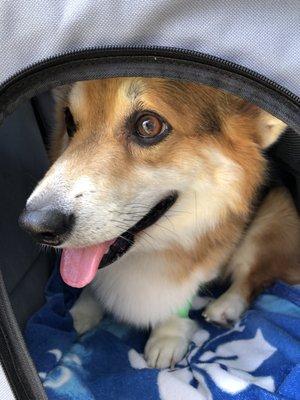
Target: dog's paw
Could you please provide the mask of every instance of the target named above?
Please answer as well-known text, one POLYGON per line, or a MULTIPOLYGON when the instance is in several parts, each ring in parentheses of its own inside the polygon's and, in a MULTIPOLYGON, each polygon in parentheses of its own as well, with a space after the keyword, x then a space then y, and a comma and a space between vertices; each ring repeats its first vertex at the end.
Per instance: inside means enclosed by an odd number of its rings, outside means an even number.
POLYGON ((191 338, 197 329, 197 326, 195 322, 187 318, 181 318, 174 316, 153 330, 146 345, 144 353, 146 361, 149 367, 156 368, 163 368, 174 367, 176 363, 182 360, 187 352, 191 338))
POLYGON ((81 312, 80 310, 72 309, 70 310, 71 316, 72 314, 74 328, 78 334, 79 335, 81 335, 92 329, 97 326, 100 322, 101 318, 99 315, 96 315, 91 313, 81 312))
POLYGON ((206 321, 225 327, 231 327, 234 323, 238 321, 243 313, 247 309, 247 304, 245 300, 239 295, 235 293, 226 292, 221 296, 217 299, 211 302, 206 308, 202 314, 206 321))
POLYGON ((149 339, 146 345, 144 354, 147 363, 149 367, 162 369, 163 368, 174 367, 176 363, 182 360, 188 350, 189 340, 179 336, 173 336, 167 335, 165 336, 155 335, 149 339))
POLYGON ((70 311, 73 321, 74 328, 79 335, 83 334, 97 326, 99 324, 103 314, 101 307, 91 295, 83 292, 79 298, 73 306, 70 311))

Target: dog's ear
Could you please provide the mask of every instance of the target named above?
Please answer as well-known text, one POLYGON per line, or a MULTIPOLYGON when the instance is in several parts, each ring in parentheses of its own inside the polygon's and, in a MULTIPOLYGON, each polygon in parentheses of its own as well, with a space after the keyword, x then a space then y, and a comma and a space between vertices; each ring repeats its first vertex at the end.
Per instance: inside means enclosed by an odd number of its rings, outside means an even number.
POLYGON ((64 85, 56 87, 57 88, 52 89, 52 95, 56 103, 62 103, 66 102, 72 86, 71 84, 67 84, 69 85, 64 85))
POLYGON ((262 110, 259 114, 258 121, 258 133, 261 145, 264 149, 269 147, 277 141, 280 136, 285 130, 287 126, 285 123, 268 113, 262 110))
POLYGON ((52 89, 51 93, 55 104, 54 109, 55 113, 55 124, 51 138, 51 145, 49 151, 49 156, 51 163, 54 163, 57 159, 62 153, 68 145, 68 137, 66 133, 65 124, 64 108, 67 107, 69 94, 71 90, 72 85, 63 85, 52 89))

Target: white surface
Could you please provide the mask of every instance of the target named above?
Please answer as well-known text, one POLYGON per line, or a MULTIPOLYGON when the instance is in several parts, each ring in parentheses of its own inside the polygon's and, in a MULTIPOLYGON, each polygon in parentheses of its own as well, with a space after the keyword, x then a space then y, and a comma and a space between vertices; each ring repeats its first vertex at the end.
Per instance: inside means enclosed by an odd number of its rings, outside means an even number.
POLYGON ((1 363, 0 365, 0 399, 3 400, 15 400, 15 397, 13 393, 7 380, 6 376, 4 372, 1 363))
POLYGON ((94 46, 113 45, 150 45, 171 46, 200 51, 221 57, 252 69, 274 80, 296 94, 300 95, 300 0, 278 0, 209 0, 154 0, 142 1, 132 0, 128 1, 106 0, 97 1, 89 0, 48 0, 42 1, 26 0, 1 0, 0 5, 0 43, 1 57, 0 61, 1 81, 5 80, 18 71, 42 59, 68 51, 94 46))

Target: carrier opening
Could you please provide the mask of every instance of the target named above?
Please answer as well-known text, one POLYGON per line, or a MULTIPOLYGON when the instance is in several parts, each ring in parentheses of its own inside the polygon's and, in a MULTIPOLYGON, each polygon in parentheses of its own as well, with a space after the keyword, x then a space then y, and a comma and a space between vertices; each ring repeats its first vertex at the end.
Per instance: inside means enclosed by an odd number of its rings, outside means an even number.
MULTIPOLYGON (((120 53, 108 60, 101 59, 101 71, 94 69, 100 63, 93 53, 84 63, 67 57, 61 64, 55 61, 24 76, 19 94, 13 81, 5 88, 6 97, 1 99, 3 122, 0 131, 2 203, 1 244, 1 270, 8 298, 18 327, 11 328, 21 331, 44 388, 38 386, 34 395, 52 399, 80 394, 81 398, 121 398, 126 392, 133 398, 156 398, 158 393, 172 393, 172 386, 185 385, 184 392, 235 395, 244 391, 246 396, 257 396, 260 390, 275 392, 282 375, 274 373, 280 364, 295 362, 284 347, 294 339, 299 313, 299 294, 292 270, 286 269, 286 274, 278 274, 285 282, 272 282, 267 273, 258 286, 268 288, 254 301, 255 287, 244 299, 251 302, 250 311, 242 310, 244 298, 233 293, 237 306, 227 314, 223 308, 209 307, 209 303, 228 287, 213 279, 225 273, 204 276, 205 286, 200 294, 194 289, 185 301, 168 295, 162 283, 168 273, 172 288, 188 280, 189 268, 175 265, 181 257, 187 257, 189 265, 201 254, 191 244, 194 233, 206 239, 202 254, 222 241, 229 257, 221 263, 226 265, 232 253, 229 237, 239 249, 248 232, 256 236, 254 223, 260 212, 262 221, 269 218, 268 228, 260 240, 265 244, 258 249, 267 248, 278 254, 276 272, 287 259, 287 248, 300 232, 294 225, 282 242, 276 238, 273 248, 268 246, 273 240, 274 230, 299 219, 300 200, 299 129, 296 99, 252 77, 227 69, 221 77, 215 61, 201 69, 190 61, 149 55, 135 56, 126 67, 120 53), (157 325, 165 318, 164 309, 168 302, 176 318, 198 320, 198 328, 188 327, 193 333, 179 362, 164 365, 158 354, 150 354, 156 338, 149 342, 149 328, 157 325), (120 293, 106 299, 104 320, 98 325, 103 312, 96 312, 88 294, 77 288, 88 284, 100 270, 107 289, 98 281, 99 298, 103 300, 108 290, 117 293, 117 279, 134 277, 133 263, 139 256, 134 254, 135 248, 147 248, 138 261, 144 268, 120 293), (152 251, 157 270, 159 254, 175 264, 151 283, 150 264, 144 262, 152 251), (23 226, 44 245, 54 244, 55 249, 37 244, 17 223, 25 206, 30 214, 23 226), (184 195, 190 190, 185 183, 189 175, 194 192, 194 179, 201 170, 203 188, 195 194, 184 195), (136 282, 141 282, 142 294, 149 297, 140 311, 141 300, 136 292, 136 282), (279 204, 270 215, 259 209, 267 202, 279 204), (205 226, 216 229, 215 236, 205 236, 201 229, 205 226), (119 298, 123 304, 128 300, 136 316, 130 316, 130 307, 115 306, 119 298), (121 267, 131 256, 133 261, 124 272, 121 267), (236 380, 231 390, 226 385, 228 378, 236 380), (90 321, 85 304, 94 316, 94 325, 90 321), (241 349, 241 345, 250 349, 253 359, 241 349), (219 212, 221 221, 209 221, 219 212), (174 233, 174 224, 180 225, 180 233, 174 233), (110 281, 118 263, 120 270, 110 281), (75 273, 70 262, 79 264, 75 273), (156 285, 159 290, 150 292, 149 287, 156 285), (200 96, 195 86, 204 87, 200 96), (281 212, 277 225, 272 220, 281 212), (220 223, 225 232, 216 232, 220 223), (52 164, 47 180, 42 180, 52 164), (53 226, 53 208, 57 216, 53 226), (264 137, 263 129, 272 132, 264 137), (33 191, 41 180, 40 190, 33 191), (234 191, 236 184, 244 188, 234 191), (151 305, 159 316, 152 314, 151 305), (120 73, 120 59, 124 69, 120 73), (106 174, 100 183, 100 174, 106 174), (148 283, 142 282, 145 275, 148 283)), ((262 271, 268 268, 269 253, 264 253, 262 271)), ((246 259, 244 252, 241 259, 236 259, 236 269, 246 259)), ((25 380, 23 392, 32 393, 25 380)), ((295 263, 300 260, 295 252, 295 263)))

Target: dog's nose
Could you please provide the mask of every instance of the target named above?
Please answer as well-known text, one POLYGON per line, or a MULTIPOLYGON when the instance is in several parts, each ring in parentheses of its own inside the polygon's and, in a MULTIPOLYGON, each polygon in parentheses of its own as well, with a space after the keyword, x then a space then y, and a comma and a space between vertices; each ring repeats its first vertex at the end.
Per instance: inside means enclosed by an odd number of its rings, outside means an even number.
POLYGON ((71 230, 74 223, 74 214, 66 214, 56 209, 43 208, 41 209, 33 210, 25 209, 19 217, 19 224, 22 228, 33 236, 35 240, 41 243, 52 245, 57 245, 61 244, 71 230))

